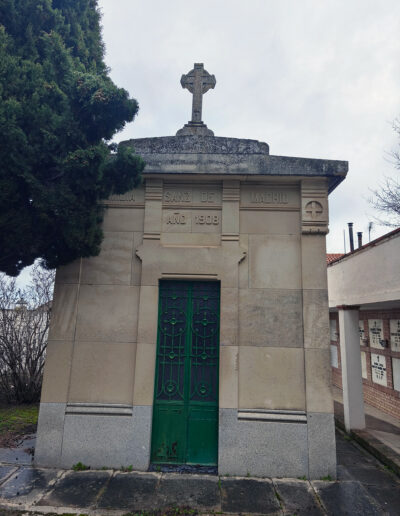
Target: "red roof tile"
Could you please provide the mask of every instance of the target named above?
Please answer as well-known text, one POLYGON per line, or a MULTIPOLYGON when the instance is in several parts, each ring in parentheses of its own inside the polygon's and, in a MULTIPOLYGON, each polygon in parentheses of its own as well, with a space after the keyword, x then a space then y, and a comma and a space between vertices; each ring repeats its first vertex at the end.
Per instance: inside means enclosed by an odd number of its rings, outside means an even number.
POLYGON ((329 264, 335 261, 345 255, 342 253, 330 253, 326 255, 326 260, 327 264, 329 264))

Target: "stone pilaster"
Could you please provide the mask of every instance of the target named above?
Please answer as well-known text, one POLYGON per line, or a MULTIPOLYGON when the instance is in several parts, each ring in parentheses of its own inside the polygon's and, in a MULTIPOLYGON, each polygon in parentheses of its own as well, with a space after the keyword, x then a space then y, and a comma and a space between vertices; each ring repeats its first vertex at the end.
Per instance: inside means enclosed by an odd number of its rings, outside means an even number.
POLYGON ((233 180, 223 180, 222 205, 222 228, 221 241, 239 241, 239 213, 240 191, 240 182, 233 180))
POLYGON ((302 232, 304 234, 328 234, 328 222, 329 218, 328 209, 328 187, 326 179, 303 179, 301 182, 301 200, 302 232))
POLYGON ((161 179, 154 179, 150 178, 146 180, 145 193, 145 203, 144 226, 143 240, 160 240, 162 220, 162 204, 163 182, 161 179))

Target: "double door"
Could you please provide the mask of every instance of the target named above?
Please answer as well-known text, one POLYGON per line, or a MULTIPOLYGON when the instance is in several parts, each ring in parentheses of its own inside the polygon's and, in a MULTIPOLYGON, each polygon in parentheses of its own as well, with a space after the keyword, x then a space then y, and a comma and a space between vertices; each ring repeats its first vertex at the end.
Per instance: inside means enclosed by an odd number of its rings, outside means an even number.
POLYGON ((218 282, 160 281, 157 351, 153 416, 151 462, 157 464, 187 464, 216 465, 218 452, 218 400, 220 287, 218 282))

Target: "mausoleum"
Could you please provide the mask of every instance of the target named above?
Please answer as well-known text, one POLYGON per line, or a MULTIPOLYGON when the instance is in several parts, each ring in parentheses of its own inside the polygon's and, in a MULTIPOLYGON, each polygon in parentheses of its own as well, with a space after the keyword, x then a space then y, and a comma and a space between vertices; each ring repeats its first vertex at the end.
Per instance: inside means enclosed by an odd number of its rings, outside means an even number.
POLYGON ((93 467, 116 467, 132 465, 135 470, 147 470, 151 465, 180 464, 216 466, 220 474, 319 478, 326 475, 336 476, 335 442, 330 363, 330 346, 325 237, 328 231, 328 195, 346 176, 347 162, 271 155, 267 143, 246 139, 218 137, 202 122, 202 95, 217 82, 199 63, 180 81, 193 95, 192 119, 175 136, 126 140, 146 162, 142 185, 133 191, 108 199, 103 223, 104 237, 100 256, 79 260, 57 271, 53 311, 43 385, 35 461, 37 465, 69 467, 79 461, 93 467))

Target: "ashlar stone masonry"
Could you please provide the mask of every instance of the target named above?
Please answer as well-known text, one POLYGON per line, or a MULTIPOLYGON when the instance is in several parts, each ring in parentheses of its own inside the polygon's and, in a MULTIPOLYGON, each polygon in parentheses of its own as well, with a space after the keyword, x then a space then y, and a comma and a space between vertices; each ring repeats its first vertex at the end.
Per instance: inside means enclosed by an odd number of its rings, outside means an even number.
MULTIPOLYGON (((201 120, 201 102, 197 98, 192 119, 176 136, 130 140, 123 144, 134 147, 147 163, 143 176, 143 185, 131 192, 110 198, 106 203, 103 246, 99 257, 79 260, 58 270, 40 411, 36 460, 37 465, 69 467, 79 461, 94 467, 116 467, 132 465, 136 470, 147 470, 151 464, 180 463, 216 465, 220 474, 319 478, 326 475, 336 476, 335 442, 330 370, 330 339, 325 252, 325 236, 328 231, 328 194, 346 177, 347 162, 270 155, 268 145, 259 141, 211 136, 201 120)), ((203 65, 196 65, 191 73, 200 88, 203 65)), ((207 73, 205 89, 216 82, 207 73)))

